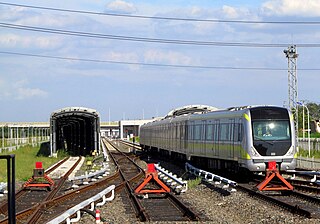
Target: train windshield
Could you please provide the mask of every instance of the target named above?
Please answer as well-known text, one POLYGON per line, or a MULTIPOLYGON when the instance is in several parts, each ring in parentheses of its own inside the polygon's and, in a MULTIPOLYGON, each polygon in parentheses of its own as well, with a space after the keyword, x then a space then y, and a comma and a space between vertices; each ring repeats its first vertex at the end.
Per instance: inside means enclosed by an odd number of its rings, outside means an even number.
POLYGON ((291 146, 291 129, 289 115, 287 109, 283 108, 273 107, 257 107, 250 110, 251 114, 253 145, 259 154, 263 156, 280 156, 285 155, 291 146))
POLYGON ((252 122, 253 128, 253 134, 254 140, 267 140, 265 141, 272 140, 290 140, 291 137, 290 132, 290 125, 289 121, 279 121, 273 120, 275 121, 254 121, 252 122))

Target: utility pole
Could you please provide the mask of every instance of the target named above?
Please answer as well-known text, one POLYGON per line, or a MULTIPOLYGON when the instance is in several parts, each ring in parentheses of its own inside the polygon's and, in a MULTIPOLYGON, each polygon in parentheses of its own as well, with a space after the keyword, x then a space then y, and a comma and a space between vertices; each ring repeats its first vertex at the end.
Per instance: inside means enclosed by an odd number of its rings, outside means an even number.
POLYGON ((293 45, 284 50, 285 55, 288 60, 288 107, 291 111, 294 117, 295 130, 296 138, 296 144, 298 144, 298 103, 297 105, 298 97, 298 90, 297 69, 297 60, 298 56, 295 45, 293 45))

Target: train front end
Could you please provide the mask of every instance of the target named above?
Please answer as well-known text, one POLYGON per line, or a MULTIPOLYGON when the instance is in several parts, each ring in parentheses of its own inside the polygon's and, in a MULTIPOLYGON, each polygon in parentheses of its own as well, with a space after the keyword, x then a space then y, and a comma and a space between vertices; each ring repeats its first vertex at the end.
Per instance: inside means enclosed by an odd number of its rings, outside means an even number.
POLYGON ((248 126, 248 146, 249 148, 248 153, 251 159, 247 161, 247 168, 252 171, 266 171, 268 162, 275 161, 279 170, 283 171, 295 169, 296 165, 296 154, 295 135, 293 118, 290 112, 285 108, 277 107, 273 107, 256 107, 250 108, 247 115, 246 113, 248 126))

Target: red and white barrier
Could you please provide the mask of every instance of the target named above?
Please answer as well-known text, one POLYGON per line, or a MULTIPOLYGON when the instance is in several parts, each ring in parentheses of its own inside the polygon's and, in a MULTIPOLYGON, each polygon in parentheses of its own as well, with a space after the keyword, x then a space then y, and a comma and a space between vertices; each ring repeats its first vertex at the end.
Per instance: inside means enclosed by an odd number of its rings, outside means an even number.
POLYGON ((96 211, 96 223, 100 223, 100 211, 98 208, 96 211))

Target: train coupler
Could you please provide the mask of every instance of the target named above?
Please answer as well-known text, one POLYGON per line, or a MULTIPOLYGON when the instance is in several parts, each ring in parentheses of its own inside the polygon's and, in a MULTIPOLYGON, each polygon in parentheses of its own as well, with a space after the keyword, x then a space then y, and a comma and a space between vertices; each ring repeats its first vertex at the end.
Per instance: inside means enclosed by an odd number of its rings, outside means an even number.
POLYGON ((153 194, 168 193, 170 192, 170 188, 166 185, 158 178, 158 174, 153 163, 151 164, 146 164, 148 165, 145 178, 143 182, 139 185, 136 187, 135 192, 137 194, 153 194), (158 186, 158 189, 155 189, 154 186, 149 188, 146 188, 149 183, 150 183, 153 182, 158 186))
POLYGON ((46 175, 42 166, 42 162, 36 162, 36 167, 33 172, 34 172, 33 176, 30 178, 29 179, 23 186, 24 189, 41 189, 46 188, 44 189, 52 190, 53 184, 54 186, 54 181, 48 176, 46 175))
POLYGON ((293 190, 293 186, 287 181, 282 177, 279 171, 276 166, 276 162, 275 161, 271 161, 269 162, 268 163, 268 169, 266 170, 266 174, 265 178, 261 183, 257 185, 257 188, 261 191, 278 191, 293 190), (277 182, 277 184, 271 183, 272 180, 277 178, 280 183, 277 182))

